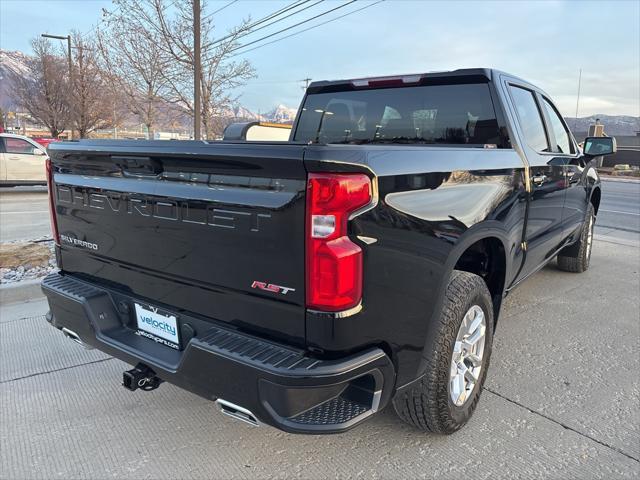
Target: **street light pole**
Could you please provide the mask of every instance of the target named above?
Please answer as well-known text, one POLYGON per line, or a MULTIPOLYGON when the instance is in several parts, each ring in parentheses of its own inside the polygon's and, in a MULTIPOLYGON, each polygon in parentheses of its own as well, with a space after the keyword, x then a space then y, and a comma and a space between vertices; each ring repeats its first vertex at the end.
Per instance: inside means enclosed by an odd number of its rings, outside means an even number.
MULTIPOLYGON (((44 33, 46 34, 41 34, 41 37, 62 40, 66 40, 67 42, 68 65, 69 75, 69 79, 71 86, 71 90, 73 87, 73 69, 71 51, 71 35, 64 36, 52 35, 44 33)), ((73 141, 74 135, 74 130, 72 125, 71 127, 71 138, 73 141)))
POLYGON ((200 0, 193 0, 194 34, 194 140, 201 140, 201 93, 200 89, 201 71, 201 19, 200 0))

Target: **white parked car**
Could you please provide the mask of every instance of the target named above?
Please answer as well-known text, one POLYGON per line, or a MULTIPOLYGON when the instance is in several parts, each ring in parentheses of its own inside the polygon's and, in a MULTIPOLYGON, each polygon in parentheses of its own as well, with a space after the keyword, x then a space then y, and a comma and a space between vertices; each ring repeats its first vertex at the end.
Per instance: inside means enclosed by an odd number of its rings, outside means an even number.
POLYGON ((4 186, 15 185, 46 184, 46 167, 45 162, 48 157, 45 147, 30 138, 20 135, 4 133, 0 133, 0 185, 4 186))

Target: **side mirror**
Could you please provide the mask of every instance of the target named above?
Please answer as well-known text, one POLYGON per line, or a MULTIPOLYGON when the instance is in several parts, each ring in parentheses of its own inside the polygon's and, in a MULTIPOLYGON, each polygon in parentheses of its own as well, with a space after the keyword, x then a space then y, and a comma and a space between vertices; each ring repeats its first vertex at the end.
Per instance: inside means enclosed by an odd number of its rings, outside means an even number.
POLYGON ((34 147, 33 150, 33 154, 35 155, 42 156, 46 156, 47 154, 47 153, 40 149, 36 147, 34 147))
POLYGON ((614 137, 587 137, 584 142, 584 146, 583 151, 585 155, 592 157, 607 155, 617 152, 617 145, 614 137))

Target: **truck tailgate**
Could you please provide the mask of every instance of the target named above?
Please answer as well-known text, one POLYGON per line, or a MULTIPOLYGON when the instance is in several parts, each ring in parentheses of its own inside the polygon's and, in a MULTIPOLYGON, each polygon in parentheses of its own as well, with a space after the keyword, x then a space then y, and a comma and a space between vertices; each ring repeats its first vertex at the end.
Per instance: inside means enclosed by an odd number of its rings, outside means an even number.
POLYGON ((242 144, 164 141, 82 141, 78 143, 59 143, 51 146, 54 200, 60 241, 60 268, 67 274, 113 288, 174 312, 186 311, 204 318, 229 323, 244 330, 304 344, 304 222, 306 173, 303 162, 303 146, 292 144, 242 144))

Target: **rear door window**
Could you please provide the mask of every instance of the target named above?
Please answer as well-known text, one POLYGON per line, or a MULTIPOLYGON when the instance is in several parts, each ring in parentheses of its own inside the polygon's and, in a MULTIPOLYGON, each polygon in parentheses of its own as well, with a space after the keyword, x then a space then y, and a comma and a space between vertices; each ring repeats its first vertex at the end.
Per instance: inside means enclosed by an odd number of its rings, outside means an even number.
POLYGON ((308 143, 348 143, 361 144, 372 143, 429 144, 483 146, 489 144, 494 147, 501 146, 500 132, 488 84, 483 84, 433 85, 391 88, 380 88, 311 94, 307 96, 293 140, 308 143))
POLYGON ((571 142, 569 133, 563 121, 554 106, 545 98, 543 98, 543 104, 551 123, 551 127, 554 133, 556 144, 556 150, 561 153, 567 154, 571 154, 575 153, 572 141, 571 142))
POLYGON ((541 152, 551 152, 548 141, 541 113, 538 107, 532 91, 516 86, 510 84, 510 89, 514 104, 516 108, 518 118, 525 140, 530 147, 536 151, 541 152))

